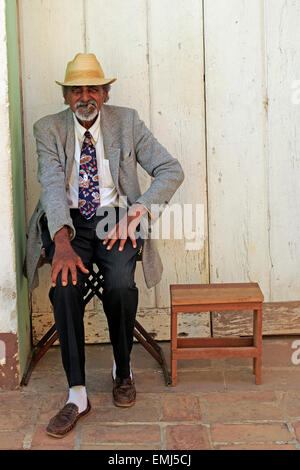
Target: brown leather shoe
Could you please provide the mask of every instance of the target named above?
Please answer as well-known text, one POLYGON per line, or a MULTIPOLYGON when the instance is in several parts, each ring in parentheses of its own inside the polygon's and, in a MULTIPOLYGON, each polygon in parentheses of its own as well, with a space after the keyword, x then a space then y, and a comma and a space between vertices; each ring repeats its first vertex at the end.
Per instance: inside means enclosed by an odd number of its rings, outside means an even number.
POLYGON ((134 380, 130 377, 123 379, 116 377, 116 380, 113 379, 113 398, 115 406, 124 407, 129 407, 134 405, 136 400, 136 391, 134 383, 134 380))
POLYGON ((91 407, 89 400, 88 399, 87 409, 80 413, 79 414, 77 405, 73 403, 69 403, 64 406, 50 421, 46 429, 47 434, 54 437, 59 438, 63 437, 72 430, 76 423, 79 418, 85 415, 90 411, 91 407))

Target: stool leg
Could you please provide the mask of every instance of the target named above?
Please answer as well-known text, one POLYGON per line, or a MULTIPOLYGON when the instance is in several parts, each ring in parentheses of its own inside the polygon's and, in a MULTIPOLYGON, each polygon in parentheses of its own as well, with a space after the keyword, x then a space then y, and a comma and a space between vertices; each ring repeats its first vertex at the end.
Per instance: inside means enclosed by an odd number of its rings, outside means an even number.
POLYGON ((173 309, 171 309, 171 384, 172 386, 176 386, 177 382, 177 359, 174 359, 173 351, 177 349, 177 312, 173 311, 173 309))
MULTIPOLYGON (((253 344, 255 347, 256 343, 256 339, 255 338, 257 326, 257 310, 253 310, 253 344)), ((256 375, 256 358, 253 358, 253 374, 256 375)))
POLYGON ((262 309, 261 307, 258 309, 253 311, 253 332, 254 346, 258 349, 258 353, 257 357, 253 359, 253 371, 256 376, 256 383, 257 385, 261 384, 261 375, 262 353, 262 309))

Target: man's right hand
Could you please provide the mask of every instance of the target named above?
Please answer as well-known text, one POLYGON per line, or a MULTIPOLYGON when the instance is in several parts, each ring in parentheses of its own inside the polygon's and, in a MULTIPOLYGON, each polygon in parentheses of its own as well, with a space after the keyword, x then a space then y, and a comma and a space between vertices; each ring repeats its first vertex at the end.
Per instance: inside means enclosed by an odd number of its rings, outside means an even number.
POLYGON ((55 287, 56 285, 57 276, 61 270, 62 272, 61 280, 64 287, 68 284, 68 273, 70 269, 73 285, 76 285, 77 281, 77 266, 84 274, 88 274, 89 272, 85 267, 80 257, 73 249, 70 243, 68 231, 68 228, 65 226, 56 233, 54 237, 55 247, 55 251, 54 256, 52 262, 52 272, 51 270, 52 286, 55 287))

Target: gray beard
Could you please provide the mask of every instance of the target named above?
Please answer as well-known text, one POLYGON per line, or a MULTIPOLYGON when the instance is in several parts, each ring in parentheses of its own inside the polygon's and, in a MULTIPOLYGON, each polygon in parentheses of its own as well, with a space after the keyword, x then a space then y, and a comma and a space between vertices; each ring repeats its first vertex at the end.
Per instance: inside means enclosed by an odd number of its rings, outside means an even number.
POLYGON ((82 113, 81 111, 85 108, 82 107, 80 107, 75 110, 75 116, 80 120, 84 122, 88 122, 93 120, 97 117, 98 113, 98 111, 96 107, 95 107, 93 111, 88 112, 88 111, 82 113))

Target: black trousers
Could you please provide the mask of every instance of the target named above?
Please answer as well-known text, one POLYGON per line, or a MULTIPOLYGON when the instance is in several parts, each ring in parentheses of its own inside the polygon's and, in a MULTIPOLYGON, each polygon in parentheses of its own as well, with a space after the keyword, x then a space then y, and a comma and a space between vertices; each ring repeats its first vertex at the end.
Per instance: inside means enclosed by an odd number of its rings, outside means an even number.
MULTIPOLYGON (((123 251, 118 251, 120 240, 116 242, 111 250, 107 250, 98 237, 96 231, 97 225, 105 216, 94 216, 89 220, 85 219, 80 213, 78 209, 71 209, 70 212, 76 232, 76 236, 71 242, 72 248, 81 258, 87 270, 94 262, 98 265, 104 278, 103 299, 103 308, 108 321, 109 333, 116 364, 116 373, 119 378, 127 378, 130 374, 130 355, 133 343, 133 332, 138 302, 138 289, 134 281, 134 277, 136 265, 136 256, 143 243, 143 238, 137 238, 137 247, 133 248, 131 240, 127 239, 123 251)), ((84 284, 87 275, 77 269, 77 284, 73 286, 70 273, 67 286, 61 286, 61 272, 59 273, 55 287, 51 287, 49 295, 54 311, 55 323, 60 343, 62 360, 69 386, 85 385, 84 319, 84 284)), ((43 218, 42 225, 42 239, 47 259, 52 263, 55 247, 49 233, 46 217, 43 218)), ((119 208, 109 208, 115 212, 117 221, 120 216, 119 208)))

